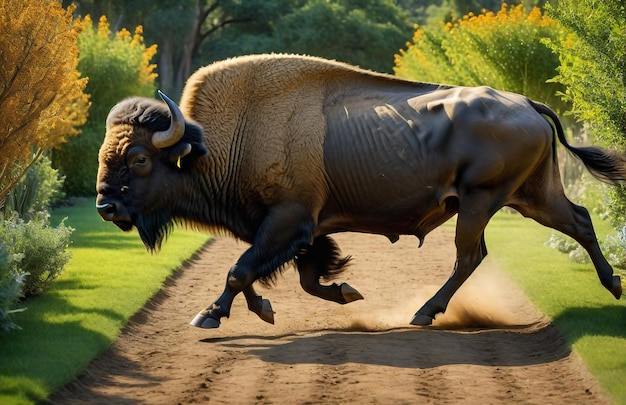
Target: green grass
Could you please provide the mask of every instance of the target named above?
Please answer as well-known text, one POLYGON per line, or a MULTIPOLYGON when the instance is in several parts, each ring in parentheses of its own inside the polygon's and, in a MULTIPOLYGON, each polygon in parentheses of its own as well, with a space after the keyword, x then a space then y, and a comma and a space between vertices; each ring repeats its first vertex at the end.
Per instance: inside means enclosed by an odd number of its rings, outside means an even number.
POLYGON ((14 319, 22 329, 0 336, 0 403, 32 403, 44 399, 80 374, 86 365, 113 342, 129 318, 144 305, 149 298, 160 289, 165 279, 208 240, 208 235, 190 231, 176 230, 158 255, 149 255, 135 232, 125 234, 111 224, 101 220, 95 210, 93 200, 79 202, 71 207, 55 210, 50 224, 56 225, 64 217, 68 217, 66 224, 76 229, 72 236, 72 258, 61 275, 44 295, 22 303, 27 310, 17 314, 14 319))
MULTIPOLYGON (((571 346, 580 356, 607 394, 611 396, 616 404, 626 404, 626 299, 617 300, 601 285, 592 264, 583 265, 571 262, 566 255, 544 245, 553 231, 517 214, 498 213, 486 229, 486 241, 490 256, 525 292, 530 299, 542 312, 553 320, 571 346)), ((607 233, 614 233, 608 224, 596 219, 593 223, 601 241, 607 233)), ((623 286, 625 276, 621 271, 623 286)))

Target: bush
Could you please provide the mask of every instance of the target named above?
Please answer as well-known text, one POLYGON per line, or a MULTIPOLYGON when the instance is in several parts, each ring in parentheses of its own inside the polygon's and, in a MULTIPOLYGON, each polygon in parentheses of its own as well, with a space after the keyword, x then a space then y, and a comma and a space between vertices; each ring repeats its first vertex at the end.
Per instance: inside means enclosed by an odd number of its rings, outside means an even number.
POLYGON ((414 27, 415 31, 412 42, 407 43, 407 49, 396 55, 394 71, 399 77, 422 81, 469 86, 487 85, 499 89, 523 94, 535 100, 547 103, 557 110, 569 109, 569 105, 556 96, 556 91, 563 91, 563 85, 545 82, 554 76, 554 71, 559 65, 558 56, 544 43, 547 37, 557 42, 564 36, 564 32, 555 22, 535 7, 528 13, 523 4, 510 7, 504 2, 497 13, 485 10, 477 15, 470 13, 456 21, 447 23, 439 29, 414 27))
POLYGON ((14 268, 12 258, 5 246, 0 244, 0 332, 6 332, 17 327, 11 320, 11 314, 20 310, 13 309, 22 296, 22 286, 24 282, 24 278, 25 274, 18 271, 14 268))
POLYGON ((98 151, 104 137, 106 117, 111 108, 123 98, 136 95, 150 97, 154 96, 155 88, 154 82, 156 75, 153 71, 156 66, 149 63, 156 52, 156 46, 145 47, 141 26, 137 27, 134 34, 124 29, 113 35, 106 17, 101 17, 96 28, 88 15, 83 21, 84 29, 78 38, 79 56, 78 69, 84 77, 89 78, 85 92, 90 95, 92 104, 89 113, 89 121, 83 128, 81 135, 70 139, 64 144, 52 151, 53 164, 65 176, 64 191, 70 196, 95 196, 95 181, 98 165, 98 151))
POLYGON ((32 167, 30 167, 26 174, 9 194, 6 201, 4 209, 6 213, 17 212, 20 218, 26 219, 35 212, 48 210, 49 206, 59 202, 63 196, 62 189, 64 178, 59 176, 58 170, 52 168, 50 159, 43 155, 32 167))
POLYGON ((83 92, 88 80, 80 77, 77 70, 78 50, 76 43, 80 30, 80 24, 73 19, 74 6, 63 9, 60 1, 40 1, 0 0, 0 76, 0 202, 4 199, 22 177, 27 169, 43 152, 64 142, 67 138, 78 134, 78 128, 87 120, 88 98, 83 92))
MULTIPOLYGON (((626 270, 626 226, 618 231, 616 235, 607 235, 604 241, 600 243, 600 247, 605 257, 611 266, 622 270, 626 270)), ((563 253, 566 253, 571 261, 576 263, 585 264, 590 263, 590 259, 587 253, 576 241, 569 237, 559 234, 552 234, 546 245, 563 253)))
POLYGON ((8 252, 12 255, 17 274, 27 274, 23 289, 23 295, 27 297, 42 294, 49 284, 60 275, 65 264, 69 261, 71 254, 67 249, 70 242, 70 236, 74 229, 70 227, 65 226, 63 221, 55 228, 49 227, 49 215, 43 211, 34 215, 30 221, 26 222, 16 214, 0 223, 0 243, 7 247, 8 252))
POLYGON ((605 253, 608 262, 613 266, 622 269, 626 269, 626 227, 624 227, 616 233, 618 235, 607 235, 606 239, 601 245, 601 247, 605 253))
MULTIPOLYGON (((569 35, 560 41, 549 40, 548 44, 559 54, 560 62, 557 76, 552 80, 565 86, 565 91, 559 94, 572 105, 571 111, 577 119, 584 121, 596 141, 621 149, 626 148, 626 77, 624 73, 626 65, 626 8, 621 1, 607 0, 560 0, 546 5, 551 17, 558 21, 569 31, 569 35)), ((610 189, 611 200, 609 204, 612 225, 619 230, 626 224, 626 187, 622 185, 610 189)))

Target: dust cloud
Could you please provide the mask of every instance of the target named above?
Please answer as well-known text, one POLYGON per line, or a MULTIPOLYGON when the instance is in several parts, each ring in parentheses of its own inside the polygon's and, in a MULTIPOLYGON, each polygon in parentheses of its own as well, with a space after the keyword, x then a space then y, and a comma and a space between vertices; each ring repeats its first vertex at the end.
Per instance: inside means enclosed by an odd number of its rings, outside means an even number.
MULTIPOLYGON (((539 322, 543 316, 534 307, 529 308, 525 295, 499 271, 494 270, 493 265, 477 269, 477 270, 456 293, 452 298, 445 313, 438 314, 432 325, 433 328, 454 330, 503 328, 515 326, 524 326, 539 322)), ((415 296, 403 299, 392 307, 370 310, 366 313, 362 311, 351 313, 350 329, 361 331, 383 331, 400 328, 411 327, 409 323, 415 313, 441 286, 425 285, 415 289, 415 296)))

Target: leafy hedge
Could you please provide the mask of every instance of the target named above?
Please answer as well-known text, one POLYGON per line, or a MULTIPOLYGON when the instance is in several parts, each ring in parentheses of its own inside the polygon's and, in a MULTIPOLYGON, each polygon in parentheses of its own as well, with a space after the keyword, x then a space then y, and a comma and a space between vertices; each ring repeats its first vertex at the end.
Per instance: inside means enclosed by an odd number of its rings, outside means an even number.
POLYGON ((50 227, 47 209, 50 203, 57 201, 59 191, 63 182, 57 171, 51 168, 49 159, 43 157, 33 165, 22 179, 9 194, 0 213, 0 333, 16 328, 11 318, 20 299, 42 294, 51 282, 60 275, 70 256, 67 250, 73 229, 64 225, 63 221, 56 227, 50 227))
POLYGON ((62 221, 57 227, 50 227, 48 212, 40 212, 27 222, 16 215, 4 220, 0 225, 0 244, 4 245, 12 257, 14 271, 20 274, 26 274, 23 291, 25 297, 40 295, 52 281, 60 275, 65 264, 69 261, 71 254, 67 249, 70 242, 70 238, 73 228, 65 226, 62 221))
POLYGON ((11 256, 5 247, 0 244, 0 332, 5 332, 17 327, 11 319, 11 314, 19 310, 14 309, 18 302, 21 295, 22 287, 24 280, 25 274, 20 272, 12 266, 12 261, 11 256))
POLYGON ((67 143, 53 150, 52 155, 53 165, 65 176, 64 191, 70 196, 91 196, 95 194, 95 182, 98 166, 98 151, 105 133, 105 121, 109 111, 115 104, 124 98, 136 95, 150 97, 154 96, 155 88, 154 82, 156 75, 153 71, 156 66, 149 63, 156 52, 156 45, 145 47, 141 26, 137 27, 134 34, 124 29, 112 34, 106 17, 101 17, 96 27, 88 15, 83 20, 84 28, 78 39, 78 46, 80 51, 78 69, 83 77, 88 77, 89 81, 85 90, 90 96, 91 104, 89 111, 89 118, 80 135, 69 139, 67 143))

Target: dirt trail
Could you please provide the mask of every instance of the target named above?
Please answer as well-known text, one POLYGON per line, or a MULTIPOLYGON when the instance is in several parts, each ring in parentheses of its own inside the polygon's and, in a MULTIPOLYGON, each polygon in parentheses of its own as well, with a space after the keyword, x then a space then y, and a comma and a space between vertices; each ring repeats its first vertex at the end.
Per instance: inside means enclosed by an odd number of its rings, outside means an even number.
POLYGON ((247 245, 222 238, 205 248, 191 264, 179 272, 146 308, 136 315, 111 349, 92 363, 83 376, 52 397, 52 403, 129 404, 186 404, 190 403, 269 404, 404 404, 453 403, 596 404, 609 403, 578 357, 570 352, 556 328, 546 321, 494 264, 487 260, 454 297, 446 314, 438 318, 431 328, 407 327, 412 315, 448 276, 454 263, 455 252, 450 231, 438 230, 429 235, 423 248, 417 249, 417 239, 405 237, 393 245, 380 236, 345 234, 335 236, 344 253, 354 255, 355 261, 342 277, 365 296, 365 300, 342 306, 307 295, 298 285, 296 272, 289 268, 273 290, 257 289, 272 302, 277 324, 269 326, 247 310, 243 297, 236 297, 231 316, 216 330, 204 330, 186 325, 195 314, 221 294, 227 270, 247 245))

